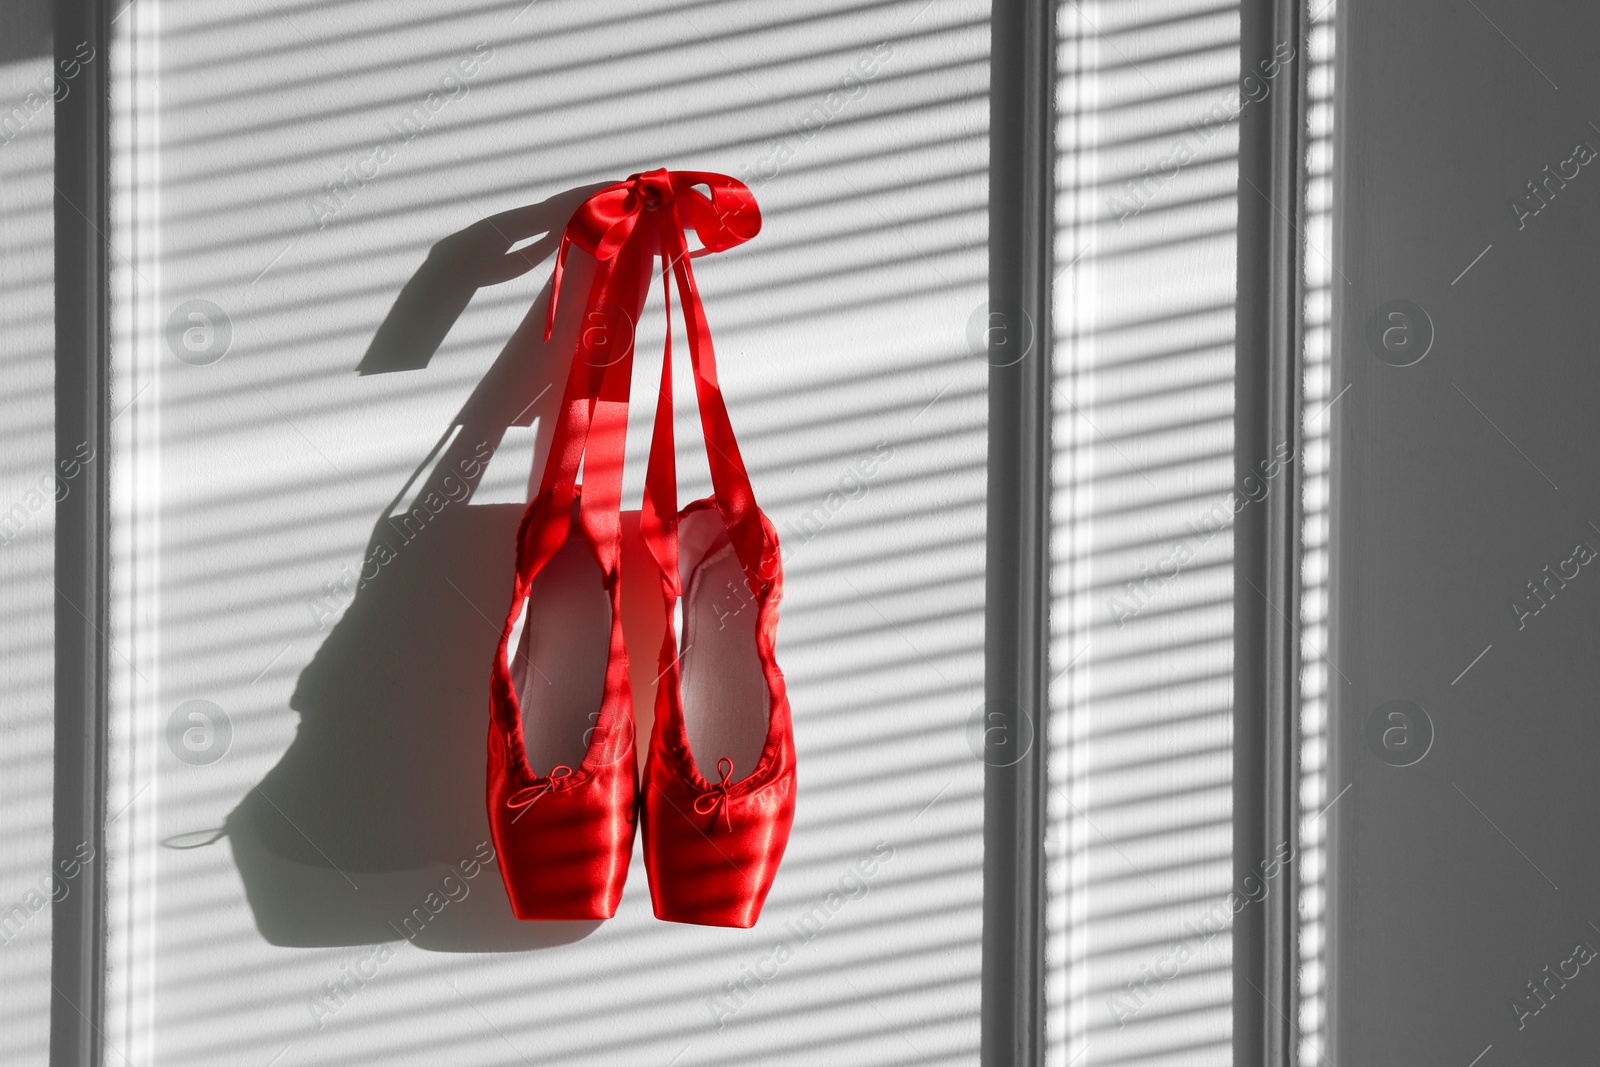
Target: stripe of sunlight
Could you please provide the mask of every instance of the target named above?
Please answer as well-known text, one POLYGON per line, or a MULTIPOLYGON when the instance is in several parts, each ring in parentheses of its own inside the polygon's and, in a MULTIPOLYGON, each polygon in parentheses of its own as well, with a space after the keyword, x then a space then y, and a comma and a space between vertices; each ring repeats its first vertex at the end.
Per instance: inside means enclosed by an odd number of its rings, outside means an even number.
POLYGON ((1058 5, 1057 100, 1053 566, 1047 961, 1048 1061, 1057 1067, 1121 1063, 1203 1065, 1231 1063, 1228 892, 1231 879, 1231 531, 1236 110, 1227 104, 1238 74, 1238 6, 1184 0, 1067 2, 1058 5))
POLYGON ((1308 1066, 1324 1061, 1326 1045, 1326 993, 1329 981, 1326 942, 1326 887, 1328 820, 1324 815, 1342 787, 1328 779, 1328 666, 1323 654, 1329 639, 1330 440, 1339 396, 1331 377, 1331 341, 1333 226, 1333 141, 1336 121, 1334 76, 1336 3, 1313 3, 1307 58, 1307 110, 1308 132, 1305 275, 1303 533, 1301 627, 1303 638, 1301 669, 1302 705, 1299 884, 1300 946, 1299 1062, 1308 1066))

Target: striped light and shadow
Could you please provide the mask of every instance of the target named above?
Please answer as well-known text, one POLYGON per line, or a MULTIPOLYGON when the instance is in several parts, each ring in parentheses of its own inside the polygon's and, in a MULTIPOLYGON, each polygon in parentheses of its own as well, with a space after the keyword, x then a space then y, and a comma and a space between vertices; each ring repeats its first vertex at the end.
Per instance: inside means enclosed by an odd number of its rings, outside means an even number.
POLYGON ((49 4, 26 2, 8 6, 0 39, 0 316, 0 440, 0 586, 6 593, 0 620, 0 809, 7 813, 0 843, 0 1010, 8 1061, 43 1064, 49 1038, 52 896, 71 891, 72 881, 56 877, 52 867, 55 505, 57 497, 72 491, 74 479, 55 468, 53 231, 55 95, 61 91, 51 53, 49 4))
POLYGON ((1049 962, 1050 1062, 1061 1066, 1231 1064, 1232 556, 1233 502, 1269 490, 1234 487, 1233 443, 1238 113, 1273 88, 1270 78, 1241 96, 1238 5, 1197 0, 1106 1, 1058 6, 1054 568, 1049 823, 1049 962))
MULTIPOLYGON (((130 662, 118 665, 113 803, 133 803, 115 841, 111 1015, 105 1038, 131 1063, 798 1063, 967 1063, 977 1052, 983 767, 969 727, 982 698, 985 366, 968 329, 986 294, 988 11, 968 2, 831 3, 799 10, 725 1, 621 4, 471 0, 420 13, 367 2, 137 2, 122 23, 118 90, 119 398, 134 404, 119 430, 117 637, 130 662), (758 928, 747 933, 657 923, 637 857, 618 917, 595 928, 514 923, 493 869, 481 870, 413 943, 381 930, 424 900, 480 843, 486 668, 509 593, 510 549, 521 491, 560 389, 530 333, 552 264, 479 290, 449 270, 420 272, 434 243, 485 218, 653 166, 722 171, 751 182, 766 220, 757 240, 696 264, 734 422, 760 499, 786 539, 786 597, 778 648, 796 714, 800 809, 787 858, 758 928), (383 528, 485 442, 494 454, 473 500, 450 503, 358 592, 350 588, 383 528), (176 756, 168 720, 191 699, 221 708, 232 734, 225 756, 201 765, 176 756), (185 336, 207 356, 224 321, 230 345, 216 362, 178 358, 185 336), (380 322, 397 325, 367 361, 380 322)), ((637 499, 661 334, 658 290, 641 324, 627 496, 637 499)), ((708 489, 679 384, 683 500, 708 489)))

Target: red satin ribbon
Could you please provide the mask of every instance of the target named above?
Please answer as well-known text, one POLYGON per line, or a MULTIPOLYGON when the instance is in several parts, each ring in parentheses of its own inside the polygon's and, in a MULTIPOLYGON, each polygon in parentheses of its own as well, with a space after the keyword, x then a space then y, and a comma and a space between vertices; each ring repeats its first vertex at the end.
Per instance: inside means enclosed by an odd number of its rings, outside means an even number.
POLYGON ((754 496, 718 382, 711 337, 689 260, 731 248, 757 235, 762 221, 750 189, 731 177, 707 172, 657 170, 633 175, 588 197, 568 223, 558 250, 545 326, 546 340, 553 332, 569 248, 575 245, 595 257, 599 266, 588 293, 575 355, 541 488, 546 521, 536 524, 540 543, 524 546, 535 554, 530 573, 535 573, 565 539, 580 462, 585 473, 579 514, 608 574, 613 573, 618 547, 621 478, 635 324, 643 306, 648 266, 660 256, 669 325, 641 518, 643 538, 659 564, 669 596, 680 592, 676 563, 677 510, 671 387, 671 280, 677 283, 714 494, 736 552, 753 587, 763 582, 764 534, 754 496), (702 247, 689 251, 686 231, 693 229, 702 247))

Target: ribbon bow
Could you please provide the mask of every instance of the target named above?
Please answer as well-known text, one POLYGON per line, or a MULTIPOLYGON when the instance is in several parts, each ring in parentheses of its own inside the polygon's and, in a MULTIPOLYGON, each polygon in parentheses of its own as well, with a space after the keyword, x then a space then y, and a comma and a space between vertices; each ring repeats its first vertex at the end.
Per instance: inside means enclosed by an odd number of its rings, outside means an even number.
POLYGON ((552 334, 568 249, 575 243, 602 263, 602 269, 614 263, 637 232, 647 251, 668 259, 723 251, 755 237, 761 226, 760 212, 748 187, 727 176, 714 173, 658 169, 637 174, 591 195, 576 211, 562 234, 552 279, 552 293, 547 312, 544 335, 547 342, 552 334), (693 228, 703 247, 692 252, 686 250, 686 232, 693 228), (641 228, 642 220, 652 220, 641 228))
POLYGON ((694 802, 693 809, 697 814, 711 816, 709 829, 715 829, 718 813, 722 815, 726 829, 732 831, 731 814, 728 804, 730 786, 729 781, 734 766, 730 758, 721 757, 717 763, 720 781, 698 796, 694 802))
MULTIPOLYGON (((544 796, 553 791, 558 780, 570 776, 574 770, 566 765, 556 765, 546 778, 520 790, 507 798, 506 805, 513 809, 526 809, 544 796)), ((513 818, 513 822, 517 821, 525 811, 513 818)))

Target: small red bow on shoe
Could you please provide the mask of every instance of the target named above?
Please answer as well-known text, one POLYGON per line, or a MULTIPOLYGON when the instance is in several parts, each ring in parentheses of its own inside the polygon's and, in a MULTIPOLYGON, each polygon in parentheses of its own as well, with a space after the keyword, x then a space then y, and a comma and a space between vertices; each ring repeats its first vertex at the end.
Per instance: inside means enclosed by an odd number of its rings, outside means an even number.
POLYGON ((722 815, 727 829, 732 831, 731 812, 728 806, 729 782, 733 768, 731 759, 724 757, 718 759, 717 766, 721 780, 695 799, 693 808, 696 813, 711 816, 709 829, 715 829, 718 812, 722 815))
MULTIPOLYGON (((571 767, 558 764, 544 780, 518 791, 507 798, 506 803, 508 807, 515 809, 526 809, 554 789, 556 781, 571 775, 573 771, 571 767)), ((512 821, 517 821, 524 812, 520 812, 512 821)))

